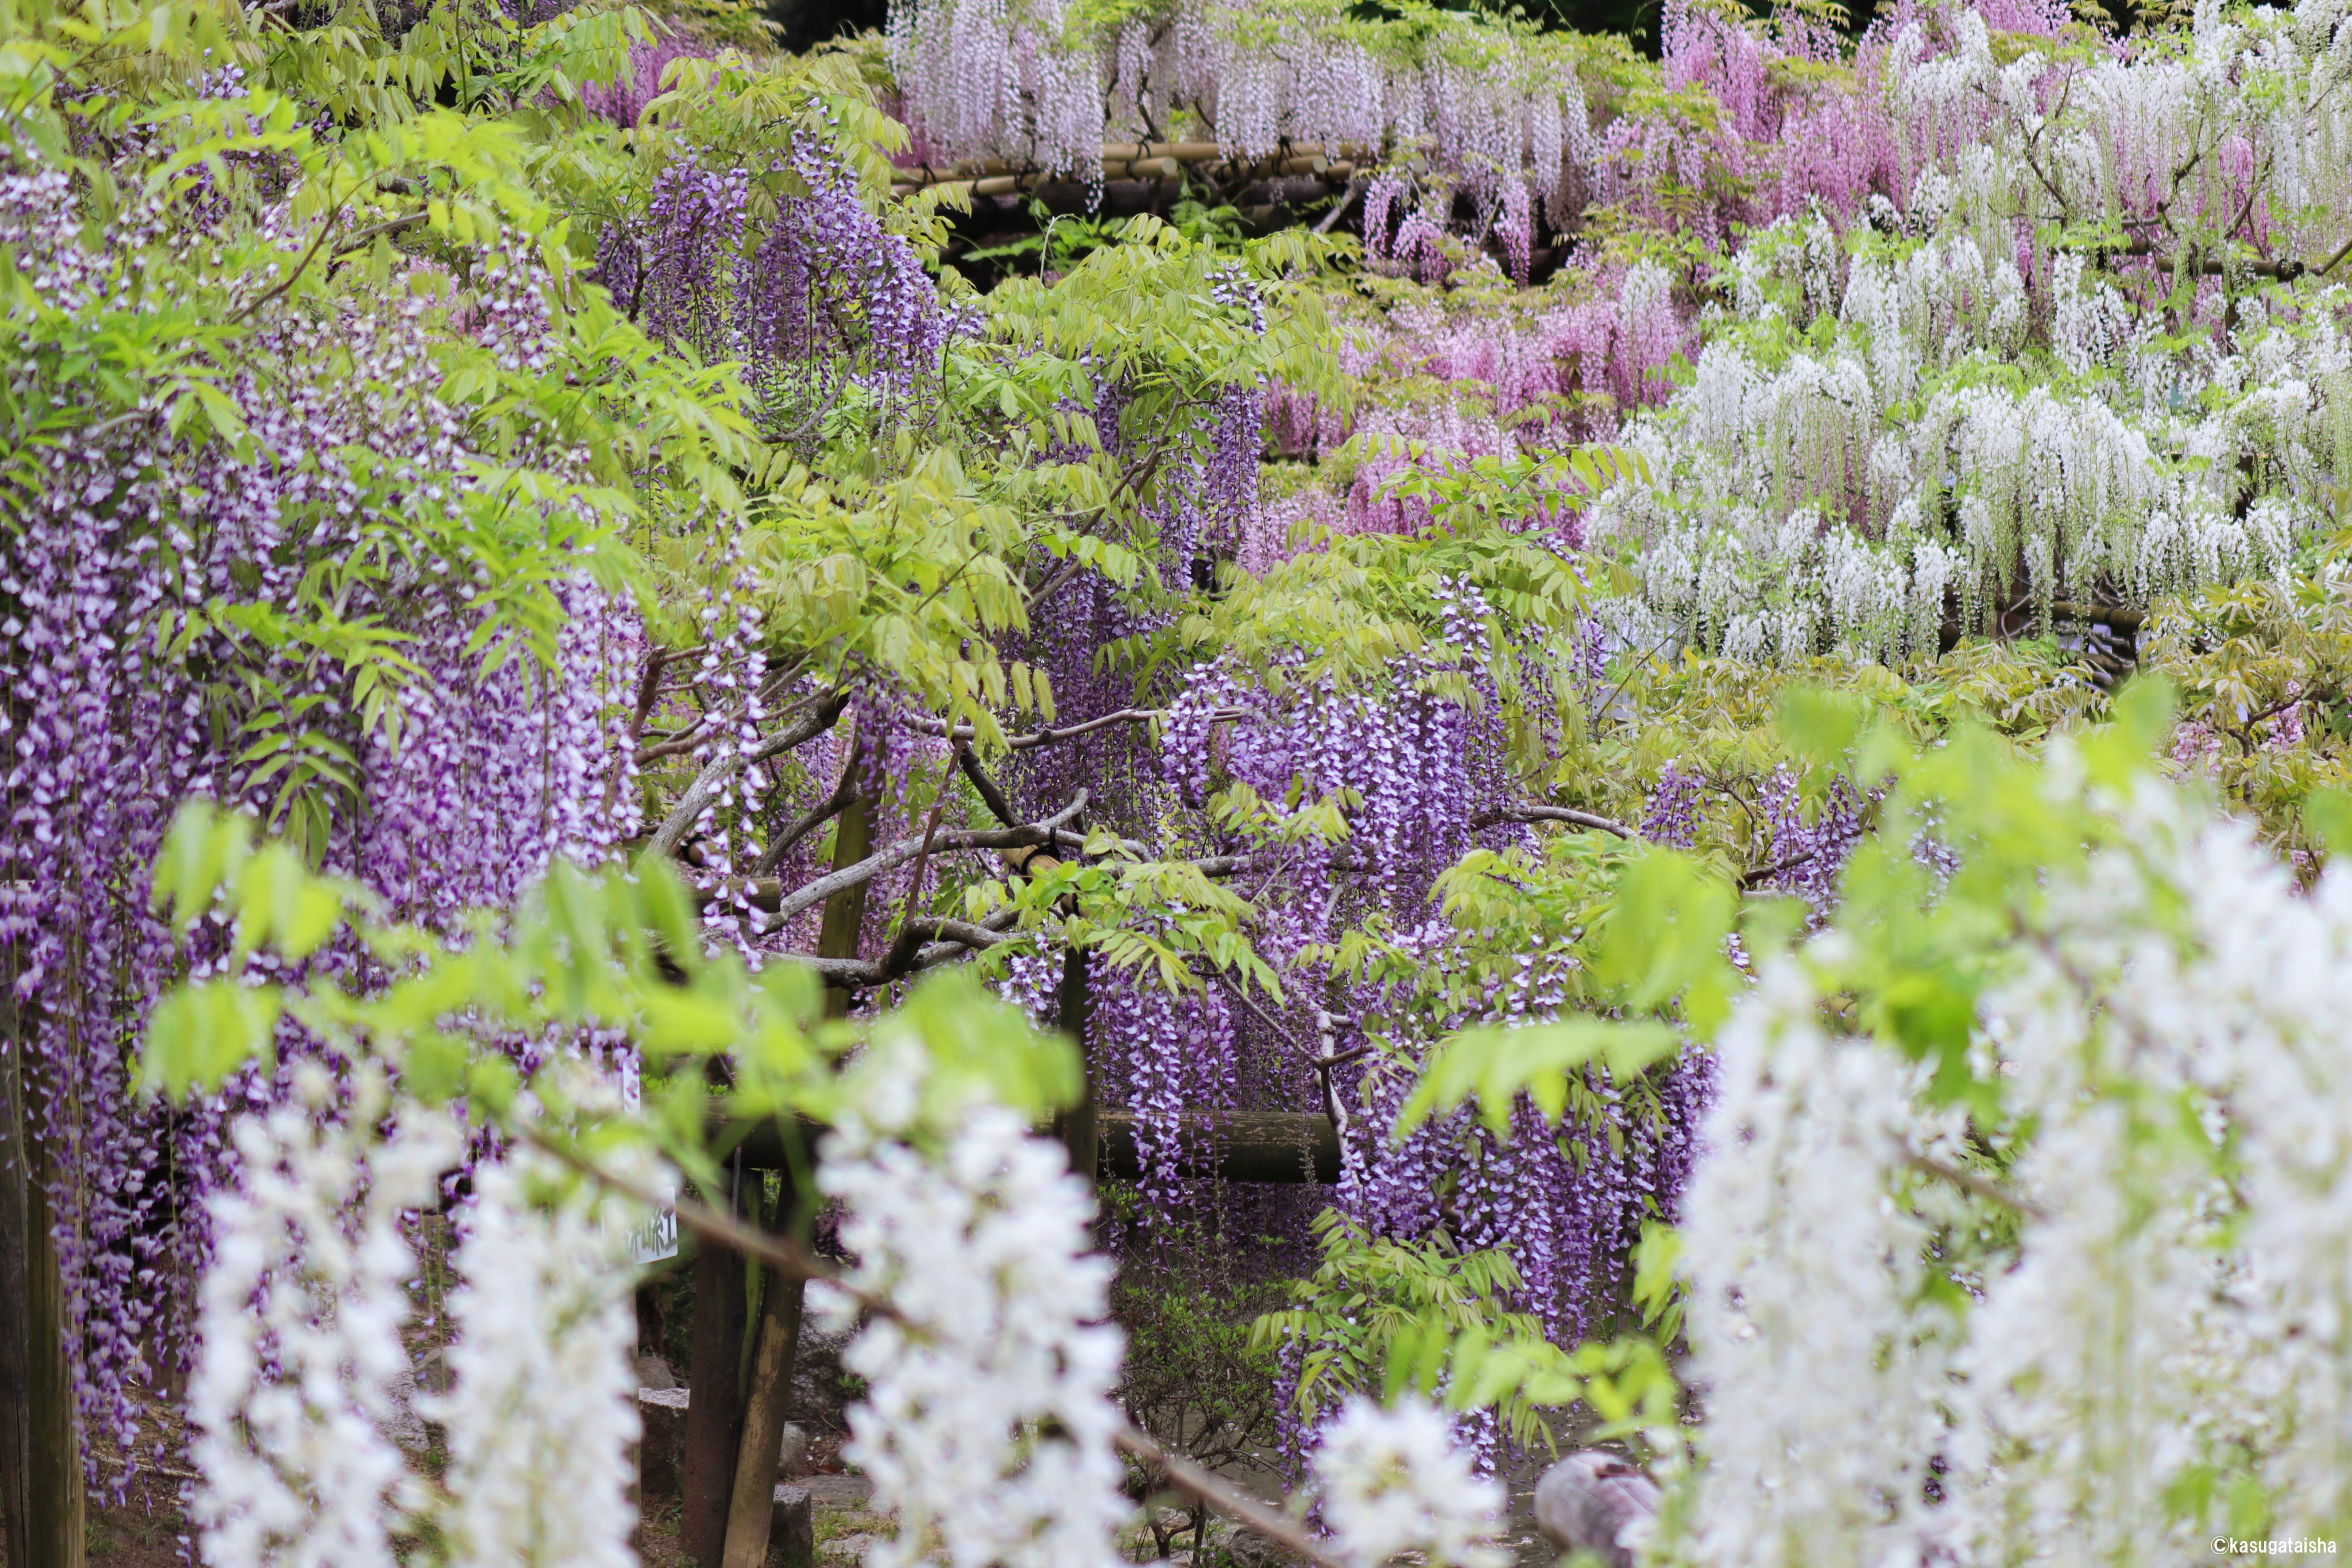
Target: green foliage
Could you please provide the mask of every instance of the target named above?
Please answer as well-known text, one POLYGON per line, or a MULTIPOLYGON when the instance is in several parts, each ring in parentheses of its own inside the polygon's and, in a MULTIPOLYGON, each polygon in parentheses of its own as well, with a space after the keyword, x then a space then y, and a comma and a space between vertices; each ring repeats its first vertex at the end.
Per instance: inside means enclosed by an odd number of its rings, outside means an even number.
POLYGON ((930 979, 869 1027, 824 1019, 814 980, 793 965, 751 973, 732 951, 706 952, 687 892, 661 861, 596 876, 562 864, 504 921, 481 920, 454 939, 392 922, 348 884, 313 873, 280 846, 255 847, 250 820, 198 804, 179 814, 159 865, 157 904, 184 932, 211 915, 239 932, 239 955, 280 960, 176 989, 160 1002, 142 1053, 142 1083, 177 1101, 215 1091, 272 1045, 273 1027, 294 1026, 312 1046, 385 1063, 409 1092, 434 1103, 460 1096, 494 1122, 513 1123, 524 1085, 507 1051, 556 1029, 616 1030, 638 1047, 646 1071, 642 1113, 575 1114, 560 1054, 527 1085, 544 1115, 533 1135, 572 1136, 588 1159, 625 1145, 651 1146, 707 1188, 719 1176, 709 1129, 731 1122, 802 1114, 824 1122, 919 1060, 923 1099, 917 1127, 946 1131, 977 1097, 1038 1117, 1076 1101, 1081 1070, 1066 1037, 1042 1032, 960 974, 930 979), (324 936, 354 942, 370 956, 373 984, 288 978, 287 958, 315 949, 324 936), (725 1053, 733 1077, 715 1103, 703 1065, 725 1053))
POLYGON ((1559 1122, 1567 1107, 1570 1080, 1588 1067, 1601 1067, 1615 1081, 1631 1080, 1680 1047, 1676 1031, 1662 1024, 1627 1024, 1590 1017, 1576 1017, 1556 1023, 1475 1029, 1454 1037, 1433 1054, 1400 1113, 1394 1132, 1401 1138, 1430 1118, 1475 1098, 1485 1124, 1498 1135, 1507 1133, 1510 1105, 1524 1092, 1548 1122, 1559 1122))
MULTIPOLYGON (((1522 1287, 1519 1273, 1506 1251, 1461 1249, 1441 1230, 1417 1242, 1376 1239, 1337 1210, 1325 1210, 1313 1225, 1323 1259, 1313 1277, 1292 1285, 1297 1306, 1257 1318, 1250 1333, 1254 1346, 1293 1347, 1299 1357, 1296 1398, 1300 1416, 1311 1419, 1353 1395, 1382 1389, 1401 1344, 1416 1357, 1438 1336, 1482 1335, 1481 1344, 1507 1346, 1530 1364, 1552 1367, 1560 1353, 1548 1343, 1537 1320, 1508 1307, 1510 1295, 1522 1287)), ((1495 1391, 1479 1404, 1494 1404, 1516 1443, 1532 1443, 1543 1436, 1538 1406, 1561 1402, 1565 1383, 1532 1382, 1495 1391)))
MULTIPOLYGON (((742 504, 741 478, 764 465, 732 374, 663 354, 578 273, 565 175, 598 166, 614 134, 579 109, 578 84, 611 75, 653 24, 634 7, 594 7, 528 28, 475 0, 446 0, 395 38, 366 5, 341 5, 325 26, 294 28, 268 13, 182 0, 148 7, 22 0, 0 9, 0 144, 71 179, 90 233, 88 298, 67 302, 34 287, 14 255, 0 256, 0 292, 17 371, 0 391, 0 507, 45 485, 47 455, 61 444, 135 430, 177 455, 333 463, 357 493, 284 510, 279 560, 298 570, 293 593, 261 604, 191 582, 154 626, 157 649, 183 664, 204 649, 205 727, 239 741, 250 785, 272 792, 271 821, 315 858, 332 819, 362 788, 353 738, 324 716, 356 712, 367 732, 398 742, 404 696, 419 676, 397 613, 405 584, 445 571, 474 582, 471 649, 487 662, 552 658, 565 617, 559 590, 583 570, 609 591, 646 584, 626 532, 683 490, 724 508, 742 504), (346 385, 393 413, 429 396, 457 418, 454 484, 421 488, 408 471, 362 450, 287 458, 245 424, 244 409, 322 384, 346 385), (476 308, 484 273, 510 256, 539 266, 550 353, 529 364, 446 326, 476 308), (362 345, 402 295, 423 300, 440 381, 430 389, 380 384, 362 345), (292 360, 268 346, 291 330, 320 346, 292 360)), ((137 519, 173 572, 209 523, 169 516, 137 519)))
POLYGON ((2159 602, 2152 611, 2147 635, 2147 665, 2171 682, 2179 694, 2181 729, 2175 749, 2196 759, 2226 796, 2253 813, 2284 849, 2318 849, 2325 835, 2312 813, 2328 814, 2327 801, 2352 784, 2352 709, 2344 695, 2352 688, 2352 610, 2325 580, 2300 578, 2287 584, 2254 580, 2159 602))
POLYGON ((1270 1345, 1252 1332, 1253 1321, 1271 1292, 1271 1287, 1207 1288, 1130 1270, 1114 1286, 1113 1312, 1129 1339, 1118 1398, 1139 1427, 1211 1466, 1256 1463, 1276 1437, 1276 1404, 1268 1396, 1279 1371, 1270 1345))

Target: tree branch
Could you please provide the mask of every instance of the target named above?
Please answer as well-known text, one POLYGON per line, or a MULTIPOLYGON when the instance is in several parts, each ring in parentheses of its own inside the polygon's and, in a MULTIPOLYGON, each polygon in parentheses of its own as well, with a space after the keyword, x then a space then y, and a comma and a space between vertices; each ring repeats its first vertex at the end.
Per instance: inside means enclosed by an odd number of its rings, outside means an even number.
POLYGON ((1471 824, 1473 831, 1506 822, 1527 823, 1549 821, 1607 833, 1630 841, 1641 839, 1638 831, 1609 819, 1570 808, 1545 804, 1530 803, 1495 808, 1474 815, 1471 824))
POLYGON ((1906 1152, 1905 1164, 1915 1171, 1949 1183, 1974 1196, 2034 1218, 2048 1218, 2050 1211, 2044 1207, 2012 1192, 1974 1172, 1916 1153, 1906 1152))
POLYGON ((837 691, 790 727, 747 753, 736 749, 712 760, 696 779, 653 834, 647 847, 652 853, 675 854, 677 847, 731 779, 751 761, 761 761, 805 743, 830 730, 848 704, 849 694, 837 691))
POLYGON ((1329 212, 1314 225, 1313 233, 1328 235, 1368 188, 1369 182, 1360 174, 1350 179, 1347 186, 1329 212))
POLYGON ((355 232, 338 246, 333 254, 339 257, 358 251, 378 236, 399 233, 422 225, 427 221, 429 213, 420 211, 381 222, 355 232))
POLYGON ((1018 816, 1002 789, 986 772, 972 751, 967 747, 960 747, 957 758, 958 764, 993 815, 1008 827, 1018 824, 1018 816))
MULTIPOLYGON (((932 837, 928 834, 904 839, 855 864, 807 883, 788 896, 780 897, 774 915, 758 927, 758 935, 769 935, 779 929, 792 918, 837 891, 860 884, 913 858, 932 837)), ((943 849, 993 849, 1020 847, 1053 841, 1054 831, 1083 810, 1089 795, 1083 788, 1063 810, 1036 823, 992 831, 951 832, 936 836, 937 846, 943 849)))
MULTIPOLYGON (((782 959, 809 967, 827 987, 852 991, 871 990, 914 973, 919 973, 1011 939, 994 926, 1000 916, 992 915, 988 923, 977 924, 942 916, 916 916, 911 924, 918 929, 944 938, 922 946, 893 969, 890 959, 833 958, 798 953, 780 955, 782 959)), ((1003 911, 1000 918, 1009 925, 1013 911, 1003 911)))
POLYGON ((1767 865, 1744 873, 1740 880, 1743 891, 1754 889, 1773 876, 1815 859, 1816 850, 1807 850, 1767 865))
POLYGON ((844 767, 840 781, 832 795, 810 810, 762 853, 753 869, 753 877, 763 878, 772 876, 784 855, 815 830, 847 808, 856 795, 855 785, 855 766, 844 767))
POLYGON ((1350 1568, 1349 1564, 1297 1521, 1243 1491, 1129 1425, 1114 1434, 1115 1446, 1145 1467, 1170 1488, 1202 1503, 1233 1521, 1248 1527, 1318 1568, 1350 1568))
MULTIPOLYGON (((901 970, 917 956, 922 938, 916 912, 939 827, 948 799, 947 780, 944 777, 927 821, 921 848, 917 854, 902 915, 901 929, 882 959, 885 971, 901 970)), ((952 741, 952 760, 960 763, 969 749, 962 739, 952 741)))
MULTIPOLYGON (((1127 708, 1061 727, 1042 725, 1035 732, 1011 737, 1006 743, 1011 750, 1024 750, 1071 739, 1119 724, 1150 722, 1167 717, 1168 709, 1127 708)), ((975 728, 968 723, 955 726, 951 733, 944 721, 931 720, 920 726, 926 733, 949 738, 976 739, 975 728)), ((1244 709, 1219 709, 1211 715, 1211 723, 1231 722, 1248 716, 1244 709)))
MULTIPOLYGON (((2271 277, 2282 282, 2292 282, 2310 269, 2302 261, 2291 258, 2232 264, 2218 259, 2195 259, 2189 270, 2195 275, 2219 277, 2233 271, 2271 277)), ((2119 246, 2090 246, 2084 252, 2101 264, 2112 258, 2149 257, 2159 269, 2170 270, 2177 264, 2177 256, 2160 254, 2150 241, 2139 239, 2119 246)))

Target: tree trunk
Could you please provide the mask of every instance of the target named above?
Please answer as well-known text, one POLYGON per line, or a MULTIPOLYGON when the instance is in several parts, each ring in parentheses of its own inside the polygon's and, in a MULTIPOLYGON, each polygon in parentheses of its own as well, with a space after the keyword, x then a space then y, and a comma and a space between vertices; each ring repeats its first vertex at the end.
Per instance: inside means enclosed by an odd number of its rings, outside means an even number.
MULTIPOLYGON (((741 1256, 706 1240, 697 1251, 688 1401, 681 1452, 681 1542, 687 1554, 701 1568, 718 1568, 723 1554, 741 1418, 739 1374, 746 1312, 746 1276, 741 1256)), ((721 1206, 732 1212, 741 1211, 744 1179, 738 1172, 721 1206)))
POLYGON ((10 1564, 39 1564, 46 1568, 82 1568, 86 1531, 84 1460, 65 1344, 66 1317, 61 1271, 51 1232, 51 1219, 24 1067, 24 1053, 13 1010, 2 1001, 8 1039, 0 1040, 0 1529, 10 1564))
MULTIPOLYGON (((823 907, 817 952, 819 957, 856 958, 865 914, 868 883, 863 883, 830 894, 823 907)), ((836 821, 833 869, 838 871, 856 864, 872 853, 872 800, 863 791, 847 805, 836 821)), ((829 988, 824 998, 827 1017, 845 1017, 851 995, 847 990, 829 988)), ((846 766, 858 766, 855 751, 846 766)))
POLYGON ((1076 946, 1066 949, 1056 997, 1057 1023, 1070 1037, 1078 1054, 1083 1077, 1079 1103, 1057 1116, 1058 1133, 1067 1150, 1070 1168, 1091 1186, 1096 1181, 1099 1164, 1100 1140, 1096 1092, 1087 1046, 1087 1033, 1089 1012, 1089 953, 1076 946))
POLYGON ((742 1423, 723 1558, 723 1568, 761 1568, 768 1556, 775 1486, 779 1479, 781 1446, 792 1393, 804 1282, 798 1279, 786 1280, 772 1270, 766 1273, 758 1343, 742 1423))
MULTIPOLYGON (((715 1418, 703 1434, 712 1449, 698 1448, 695 1414, 702 1403, 705 1380, 701 1339, 703 1278, 698 1261, 696 1364, 688 1409, 687 1501, 683 1532, 688 1552, 701 1568, 744 1563, 753 1568, 764 1561, 783 1421, 797 1345, 803 1283, 766 1274, 759 1333, 750 1370, 748 1398, 738 1396, 737 1359, 729 1356, 727 1438, 723 1462, 718 1458, 719 1428, 715 1418)), ((823 906, 817 951, 820 956, 856 957, 866 907, 866 883, 832 894, 823 906)), ((845 869, 865 859, 872 851, 872 800, 862 792, 836 818, 833 869, 845 869)), ((824 999, 828 1017, 845 1017, 850 996, 845 989, 829 989, 824 999)), ((740 1260, 730 1255, 738 1267, 729 1296, 740 1312, 745 1282, 740 1260)), ((741 1343, 739 1326, 730 1346, 741 1343)), ((786 1205, 793 1201, 788 1176, 786 1205)), ((858 766, 854 748, 847 767, 858 766)))

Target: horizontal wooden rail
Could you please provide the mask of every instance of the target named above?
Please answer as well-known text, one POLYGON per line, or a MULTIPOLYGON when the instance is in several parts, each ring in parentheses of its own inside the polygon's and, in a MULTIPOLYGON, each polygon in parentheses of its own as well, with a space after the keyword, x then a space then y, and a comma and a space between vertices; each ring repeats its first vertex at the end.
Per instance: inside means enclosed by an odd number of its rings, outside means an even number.
MULTIPOLYGON (((1236 156, 1214 142, 1104 143, 1097 169, 1102 180, 1159 181, 1177 178, 1187 168, 1214 169, 1230 179, 1316 176, 1341 183, 1353 177, 1361 164, 1381 159, 1381 150, 1352 143, 1342 144, 1333 155, 1319 151, 1290 152, 1255 157, 1236 156)), ((927 166, 900 170, 894 181, 894 192, 902 196, 935 187, 961 187, 972 196, 1005 195, 1046 185, 1080 183, 1087 176, 1080 171, 1054 171, 998 158, 962 161, 944 170, 927 166)))

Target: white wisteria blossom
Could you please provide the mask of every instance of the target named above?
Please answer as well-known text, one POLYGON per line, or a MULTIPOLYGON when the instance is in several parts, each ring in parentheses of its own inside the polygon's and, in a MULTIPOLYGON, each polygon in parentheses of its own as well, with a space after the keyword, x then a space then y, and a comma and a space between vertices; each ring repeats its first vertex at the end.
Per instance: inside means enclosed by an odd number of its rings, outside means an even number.
POLYGON ((893 1087, 843 1120, 824 1145, 819 1185, 845 1207, 840 1239, 857 1262, 840 1288, 812 1286, 812 1301, 839 1327, 856 1322, 862 1303, 877 1303, 843 1362, 868 1383, 867 1399, 851 1410, 845 1456, 874 1480, 876 1506, 897 1514, 898 1536, 869 1550, 868 1568, 944 1563, 953 1568, 1105 1568, 1121 1561, 1114 1533, 1130 1512, 1112 1439, 1124 1419, 1110 1396, 1118 1377, 1123 1339, 1105 1318, 1111 1263, 1088 1251, 1093 1203, 1059 1145, 1030 1135, 1013 1113, 986 1103, 969 1106, 932 1150, 914 1126, 923 1065, 913 1051, 877 1080, 893 1087))
MULTIPOLYGON (((296 1097, 266 1115, 240 1118, 234 1135, 245 1168, 240 1185, 213 1200, 215 1255, 203 1284, 202 1349, 190 1393, 200 1551, 211 1568, 393 1568, 395 1537, 429 1532, 443 1542, 449 1568, 625 1568, 635 1563, 632 1447, 638 1437, 629 1229, 643 1215, 600 1186, 573 1179, 528 1148, 475 1164, 455 1265, 461 1281, 449 1301, 451 1388, 418 1411, 446 1427, 449 1462, 436 1484, 417 1474, 392 1436, 401 1412, 394 1384, 412 1366, 406 1338, 419 1258, 404 1221, 440 1204, 439 1182, 466 1155, 465 1125, 452 1111, 393 1100, 379 1064, 363 1063, 346 1099, 315 1061, 295 1068, 296 1097)), ((665 1186, 665 1174, 641 1156, 625 1173, 640 1189, 665 1186)))
POLYGON ((1791 964, 1770 967, 1719 1039, 1719 1090, 1702 1133, 1708 1149, 1685 1194, 1684 1228, 1694 1375, 1728 1418, 1708 1423, 1709 1490, 1696 1544, 1707 1562, 1833 1567, 1881 1563, 1893 1542, 1909 1540, 1939 1430, 1937 1403, 1946 1387, 1948 1328, 1916 1309, 1931 1227, 1907 1207, 1878 1199, 1909 1152, 1943 1144, 1950 1132, 1916 1110, 1911 1072, 1888 1051, 1829 1038, 1817 1022, 1818 997, 1791 964))
POLYGON ((2162 266, 2195 303, 2053 235, 2050 221, 2111 222, 2126 193, 2173 189, 2169 215, 2264 213, 2264 256, 2326 257, 2339 249, 2341 214, 2352 205, 2352 22, 2339 0, 2306 0, 2290 9, 2201 7, 2179 47, 2121 48, 2075 59, 2057 42, 1995 41, 1983 17, 1965 8, 1895 25, 1871 86, 1894 131, 1909 191, 1835 228, 1820 212, 1782 217, 1749 238, 1725 271, 1729 310, 1711 309, 1693 374, 1665 407, 1637 413, 1620 436, 1648 465, 1594 507, 1589 529, 1640 547, 1641 635, 1752 660, 1801 660, 1836 643, 1866 659, 1933 657, 1950 622, 1975 631, 2010 607, 2151 598, 2245 579, 2284 580, 2297 549, 2335 532, 2352 465, 2352 347, 2344 329, 2347 287, 2319 262, 2214 263, 2201 289, 2178 270, 2182 260, 2230 244, 2220 231, 2176 235, 2162 266), (2263 148, 2242 191, 2218 184, 2227 146, 2263 148))
MULTIPOLYGON (((448 1431, 447 1505, 440 1517, 456 1568, 634 1568, 634 1449, 640 1434, 630 1231, 643 1211, 595 1186, 565 1176, 553 1161, 525 1150, 478 1172, 455 1266, 464 1281, 448 1303, 456 1338, 447 1356, 454 1386, 425 1407, 448 1431)), ((634 1185, 653 1185, 646 1172, 629 1171, 634 1185)))
POLYGON ((417 1260, 400 1226, 403 1214, 430 1205, 462 1145, 446 1114, 403 1113, 388 1137, 367 1131, 388 1102, 380 1071, 362 1068, 346 1115, 330 1113, 335 1090, 323 1067, 306 1061, 294 1070, 296 1095, 265 1116, 242 1117, 233 1137, 244 1167, 240 1184, 210 1200, 215 1253, 201 1287, 202 1346, 188 1391, 192 1456, 205 1479, 192 1505, 203 1561, 218 1568, 393 1568, 392 1536, 425 1500, 389 1431, 397 1410, 392 1383, 409 1365, 402 1340, 417 1260))
POLYGON ((1426 1400, 1409 1395, 1388 1407, 1359 1396, 1350 1399, 1323 1434, 1312 1461, 1321 1516, 1339 1553, 1350 1561, 1372 1568, 1407 1552, 1421 1553, 1427 1563, 1462 1568, 1500 1568, 1510 1557, 1493 1543, 1506 1500, 1500 1481, 1476 1474, 1470 1454, 1454 1441, 1454 1421, 1426 1400))
POLYGON ((1954 1107, 1936 1103, 1927 1071, 1876 1038, 1828 1035, 1812 977, 1838 974, 1846 938, 1834 932, 1769 976, 1727 1026, 1706 1154, 1688 1189, 1683 1231, 1694 1373, 1706 1401, 1694 1522, 1675 1549, 1687 1561, 1722 1565, 2188 1562, 2252 1511, 2278 1540, 2340 1540, 2352 1521, 2352 873, 2337 863, 2306 894, 2243 825, 2145 776, 2122 797, 2090 789, 2063 746, 2044 784, 2054 805, 2110 812, 2117 824, 2079 873, 2057 877, 1980 1000, 1972 1050, 2002 1098, 2000 1121, 1971 1129, 2006 1148, 1999 1186, 1969 1173, 1954 1107))

